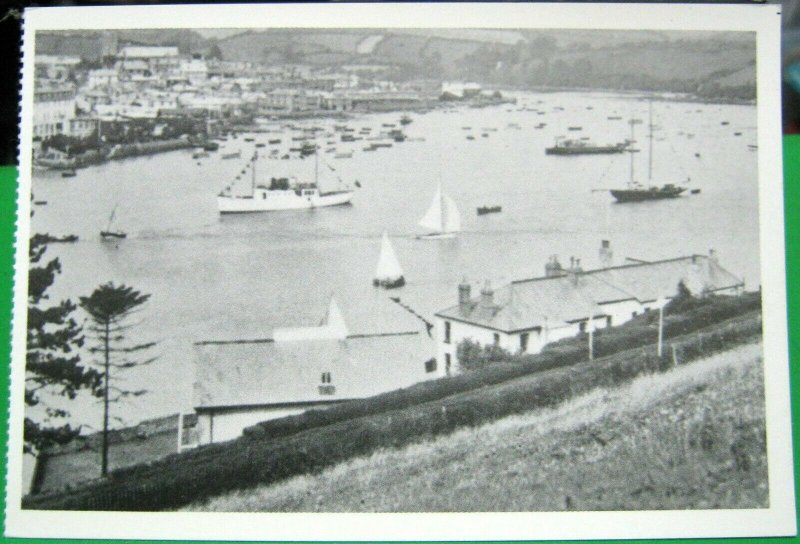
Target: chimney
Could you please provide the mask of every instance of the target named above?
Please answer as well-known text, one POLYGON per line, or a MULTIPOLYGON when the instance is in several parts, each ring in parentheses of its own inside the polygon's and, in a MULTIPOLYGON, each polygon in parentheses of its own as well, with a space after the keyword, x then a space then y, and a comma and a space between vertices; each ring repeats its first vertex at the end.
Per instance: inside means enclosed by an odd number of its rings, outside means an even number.
POLYGON ((552 277, 559 276, 563 275, 563 269, 558 260, 557 255, 551 255, 549 260, 545 267, 545 277, 552 277))
POLYGON ((718 264, 718 258, 715 248, 714 250, 713 248, 709 250, 708 257, 709 261, 715 264, 718 264))
POLYGON ((480 295, 480 303, 482 307, 490 307, 494 306, 493 295, 493 291, 490 284, 489 280, 486 280, 484 286, 481 290, 480 295))
POLYGON ((608 268, 612 266, 613 258, 613 251, 610 246, 610 240, 601 240, 601 246, 599 250, 599 257, 601 268, 608 268))
POLYGON ((471 286, 467 282, 465 277, 458 287, 458 297, 459 309, 462 314, 465 315, 469 312, 470 307, 471 295, 471 286))
POLYGON ((580 265, 580 259, 571 256, 570 261, 570 267, 567 272, 570 279, 573 285, 577 285, 578 281, 578 277, 583 271, 580 265))

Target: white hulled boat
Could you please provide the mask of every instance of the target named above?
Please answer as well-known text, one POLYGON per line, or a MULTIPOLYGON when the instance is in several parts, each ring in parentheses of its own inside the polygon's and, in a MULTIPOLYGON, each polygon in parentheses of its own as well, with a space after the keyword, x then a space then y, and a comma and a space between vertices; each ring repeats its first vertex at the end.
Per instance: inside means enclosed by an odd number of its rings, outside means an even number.
POLYGON ((381 250, 373 281, 373 285, 383 287, 388 289, 402 287, 405 283, 403 271, 390 240, 387 232, 383 231, 381 250))
POLYGON ((430 233, 423 235, 417 237, 420 239, 436 239, 453 238, 457 232, 461 231, 461 223, 460 214, 454 200, 450 197, 442 192, 441 185, 439 185, 430 207, 427 212, 420 221, 419 225, 431 231, 430 233))
MULTIPOLYGON (((235 194, 231 186, 226 187, 217 197, 217 203, 220 214, 292 210, 341 205, 350 203, 354 192, 350 188, 323 192, 320 188, 318 182, 318 166, 315 166, 315 182, 300 183, 296 178, 271 178, 268 184, 256 182, 256 165, 258 157, 255 153, 241 175, 246 175, 249 168, 251 181, 249 194, 235 194)), ((342 180, 337 177, 340 185, 342 180)), ((236 178, 239 182, 242 176, 236 178)), ((327 166, 333 171, 333 167, 327 166)))

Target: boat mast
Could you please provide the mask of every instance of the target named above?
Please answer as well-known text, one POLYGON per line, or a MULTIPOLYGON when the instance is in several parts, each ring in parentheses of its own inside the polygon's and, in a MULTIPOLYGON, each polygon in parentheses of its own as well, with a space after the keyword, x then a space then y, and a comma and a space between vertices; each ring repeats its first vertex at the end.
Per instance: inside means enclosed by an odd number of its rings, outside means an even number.
POLYGON ((251 161, 251 196, 254 197, 255 195, 255 191, 256 169, 256 160, 258 155, 258 151, 255 151, 251 161))
POLYGON ((649 148, 648 155, 649 159, 648 168, 648 181, 652 181, 653 143, 653 132, 652 109, 652 98, 649 102, 649 148))
POLYGON ((118 206, 118 204, 116 204, 112 210, 111 214, 110 214, 108 223, 106 231, 110 233, 111 225, 115 216, 115 212, 118 206))
MULTIPOLYGON (((629 186, 633 186, 634 180, 634 150, 630 148, 629 152, 630 156, 630 175, 629 186)), ((630 139, 633 146, 635 142, 634 135, 635 117, 630 120, 631 131, 631 135, 630 139)))

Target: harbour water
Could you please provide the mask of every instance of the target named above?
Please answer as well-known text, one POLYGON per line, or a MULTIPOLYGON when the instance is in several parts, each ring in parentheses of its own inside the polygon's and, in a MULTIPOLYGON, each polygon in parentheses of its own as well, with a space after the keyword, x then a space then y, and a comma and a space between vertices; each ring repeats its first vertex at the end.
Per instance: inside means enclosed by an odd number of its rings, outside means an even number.
MULTIPOLYGON (((688 182, 702 192, 671 200, 616 205, 606 188, 625 186, 630 176, 629 154, 564 157, 544 155, 556 136, 589 137, 598 144, 616 143, 630 137, 629 117, 639 118, 635 158, 636 179, 647 185, 647 101, 631 96, 596 93, 519 94, 520 103, 480 109, 460 107, 412 115, 413 123, 403 128, 411 140, 366 153, 366 141, 324 143, 335 138, 319 137, 321 171, 331 165, 345 182, 361 182, 350 206, 290 212, 219 216, 214 197, 241 172, 256 143, 281 138, 281 154, 298 144, 289 133, 245 135, 227 141, 208 158, 193 159, 190 149, 124 160, 79 170, 75 178, 64 179, 52 172, 34 174, 33 193, 48 205, 36 206, 31 230, 55 235, 78 234, 77 244, 51 244, 47 255, 60 257, 64 269, 51 291, 51 298, 79 298, 105 282, 125 283, 152 295, 135 333, 137 341, 158 340, 161 358, 151 366, 129 372, 127 386, 149 388, 150 394, 118 412, 126 423, 190 408, 193 377, 192 343, 201 340, 269 337, 272 327, 318 323, 333 293, 354 332, 379 332, 387 323, 376 301, 395 295, 426 317, 456 301, 456 284, 464 277, 475 285, 542 275, 549 254, 559 254, 562 264, 579 256, 585 269, 595 268, 601 239, 610 239, 617 265, 626 257, 653 260, 717 250, 723 266, 745 279, 749 290, 759 286, 757 153, 747 148, 757 143, 755 106, 654 101, 653 184, 688 182), (417 226, 439 183, 461 208, 463 231, 454 240, 421 241, 414 238, 424 230, 417 226), (371 284, 383 229, 388 230, 405 273, 406 287, 389 292, 374 289, 371 284), (126 240, 101 241, 99 235, 116 205, 115 227, 128 232, 126 240), (502 213, 477 216, 476 207, 502 205, 502 213), (221 154, 240 150, 242 159, 222 160, 221 154), (354 150, 352 158, 335 159, 331 147, 338 153, 354 150)), ((314 178, 315 158, 258 161, 257 174, 266 178, 291 174, 309 180, 314 178)), ((385 123, 398 123, 401 113, 362 115, 346 122, 357 131, 368 125, 376 135, 385 123)), ((77 419, 97 427, 100 411, 87 399, 73 411, 77 419)), ((330 127, 343 121, 309 120, 295 125, 330 127)))

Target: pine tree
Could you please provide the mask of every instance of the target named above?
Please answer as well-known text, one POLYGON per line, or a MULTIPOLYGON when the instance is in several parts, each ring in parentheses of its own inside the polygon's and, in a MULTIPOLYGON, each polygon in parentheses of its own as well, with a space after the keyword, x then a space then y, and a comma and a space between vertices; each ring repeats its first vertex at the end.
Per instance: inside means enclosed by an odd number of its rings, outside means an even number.
POLYGON ((48 235, 36 234, 30 239, 29 252, 30 265, 29 270, 28 295, 25 401, 27 407, 24 425, 24 452, 38 454, 50 446, 67 443, 80 433, 80 427, 74 427, 66 420, 70 413, 63 408, 51 405, 55 397, 75 398, 80 390, 87 389, 94 391, 100 384, 101 375, 95 370, 82 365, 78 351, 84 341, 82 330, 73 317, 76 306, 68 299, 56 304, 48 304, 47 292, 61 271, 61 266, 57 257, 44 264, 42 260, 47 247, 48 235), (36 417, 38 411, 35 407, 42 408, 40 417, 36 417))
POLYGON ((95 339, 95 345, 90 348, 91 353, 100 355, 101 359, 93 363, 101 370, 102 382, 95 394, 103 400, 103 417, 101 471, 101 476, 108 475, 108 462, 110 419, 110 405, 143 395, 148 391, 124 389, 113 384, 117 372, 152 363, 156 357, 140 360, 132 358, 137 353, 153 347, 155 342, 130 345, 126 343, 126 332, 137 325, 126 322, 128 318, 139 309, 151 297, 124 285, 116 286, 110 282, 96 288, 89 297, 80 297, 80 306, 88 313, 92 323, 89 329, 95 339), (112 369, 116 373, 112 377, 112 369))

